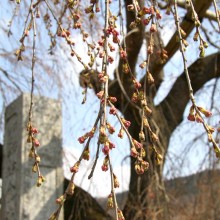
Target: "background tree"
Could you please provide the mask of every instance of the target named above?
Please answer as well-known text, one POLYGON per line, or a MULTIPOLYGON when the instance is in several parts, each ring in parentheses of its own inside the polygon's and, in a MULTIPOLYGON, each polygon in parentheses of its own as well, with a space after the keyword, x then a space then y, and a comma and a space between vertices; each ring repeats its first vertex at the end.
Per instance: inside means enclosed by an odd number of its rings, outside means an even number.
MULTIPOLYGON (((118 136, 127 135, 130 142, 131 152, 131 177, 127 202, 123 212, 126 219, 152 219, 154 214, 158 214, 157 218, 168 219, 167 199, 162 178, 162 173, 171 135, 177 126, 181 123, 186 105, 190 100, 191 106, 188 119, 202 124, 217 158, 220 152, 211 126, 207 124, 205 117, 211 116, 211 112, 200 106, 194 98, 194 93, 203 87, 205 83, 214 78, 219 77, 219 52, 205 57, 205 51, 209 43, 211 48, 219 49, 216 43, 219 39, 219 14, 210 13, 209 9, 213 2, 214 6, 211 10, 218 9, 215 1, 142 1, 106 2, 99 5, 98 1, 87 2, 84 10, 80 1, 53 2, 44 0, 29 3, 21 2, 22 7, 27 14, 19 48, 15 53, 18 61, 25 59, 26 54, 30 59, 26 58, 25 65, 30 67, 32 75, 30 79, 32 95, 35 87, 34 79, 41 68, 49 74, 41 78, 45 80, 52 79, 51 87, 55 81, 57 88, 67 79, 62 74, 58 74, 51 78, 50 73, 52 66, 54 71, 61 71, 64 66, 58 64, 62 58, 61 54, 74 57, 82 66, 83 70, 80 74, 80 83, 84 90, 85 96, 82 103, 86 102, 87 88, 94 88, 95 92, 100 100, 100 108, 92 129, 79 138, 79 143, 85 143, 85 147, 79 160, 71 169, 73 173, 70 184, 62 197, 58 199, 59 208, 50 219, 56 218, 67 196, 73 193, 74 185, 74 176, 80 167, 81 159, 88 159, 90 139, 97 138, 97 156, 101 149, 106 156, 103 162, 103 171, 110 169, 112 181, 112 192, 108 198, 109 206, 114 206, 116 219, 123 219, 121 211, 118 207, 113 187, 118 184, 112 168, 110 152, 114 146, 108 133, 112 134, 114 130, 108 118, 109 112, 117 118, 121 126, 118 136), (185 72, 179 76, 164 100, 158 105, 154 105, 154 99, 157 94, 163 80, 163 76, 167 72, 161 71, 180 47, 181 57, 185 72), (189 68, 186 59, 186 52, 188 44, 186 39, 193 30, 193 40, 198 41, 199 53, 200 58, 193 63, 189 68), (49 43, 43 40, 47 31, 50 41, 49 50, 50 54, 55 54, 50 62, 45 63, 38 56, 41 46, 49 43), (81 57, 75 48, 74 34, 80 34, 87 48, 88 58, 81 57), (163 39, 164 35, 159 33, 162 25, 165 29, 168 25, 174 26, 176 30, 166 46, 163 46, 163 39), (109 52, 116 50, 120 57, 112 80, 109 76, 109 69, 115 59, 109 52), (137 59, 144 44, 146 57, 141 62, 137 59), (100 30, 100 35, 90 32, 88 28, 100 30), (162 17, 166 17, 165 12, 170 15, 169 25, 162 17), (211 22, 208 31, 204 27, 207 23, 207 19, 211 22), (45 24, 45 30, 40 29, 38 24, 45 24), (99 11, 103 16, 103 20, 97 18, 99 11), (38 23, 37 19, 42 13, 42 19, 38 23), (118 110, 122 113, 123 117, 118 116, 118 110), (43 64, 40 69, 36 70, 41 63, 43 64), (179 11, 185 15, 180 17, 179 11), (136 72, 144 72, 144 74, 136 74, 136 72), (180 10, 183 6, 187 10, 180 10), (89 22, 85 20, 89 16, 89 22), (37 44, 38 40, 42 44, 37 44), (66 42, 65 46, 61 42, 66 42)), ((1 73, 2 71, 3 95, 5 88, 10 87, 19 90, 26 90, 13 75, 7 72, 2 64, 1 73)), ((2 46, 5 57, 10 63, 15 61, 10 56, 6 56, 6 46, 2 46)), ((42 89, 41 82, 35 86, 42 89)), ((10 23, 8 34, 12 32, 10 23)), ((26 74, 21 80, 27 79, 26 74)), ((30 116, 29 126, 32 127, 30 116)), ((95 170, 96 161, 92 169, 95 170)))

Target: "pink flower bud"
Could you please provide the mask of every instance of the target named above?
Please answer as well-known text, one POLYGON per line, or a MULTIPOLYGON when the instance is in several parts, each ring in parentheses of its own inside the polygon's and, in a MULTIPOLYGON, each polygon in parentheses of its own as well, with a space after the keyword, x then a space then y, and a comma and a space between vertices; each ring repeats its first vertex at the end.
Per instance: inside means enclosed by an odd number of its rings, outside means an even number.
POLYGON ((108 144, 104 145, 104 147, 102 148, 102 152, 106 155, 108 154, 110 150, 108 144))
POLYGON ((82 136, 78 138, 79 143, 82 144, 85 142, 86 138, 83 136, 82 136))
POLYGON ((35 147, 39 147, 40 146, 40 142, 36 139, 34 139, 34 145, 35 147))
POLYGON ((111 107, 109 113, 110 114, 116 115, 117 111, 118 110, 114 107, 111 107))
POLYGON ((101 170, 106 172, 108 169, 108 165, 104 164, 103 164, 101 168, 103 169, 101 170))

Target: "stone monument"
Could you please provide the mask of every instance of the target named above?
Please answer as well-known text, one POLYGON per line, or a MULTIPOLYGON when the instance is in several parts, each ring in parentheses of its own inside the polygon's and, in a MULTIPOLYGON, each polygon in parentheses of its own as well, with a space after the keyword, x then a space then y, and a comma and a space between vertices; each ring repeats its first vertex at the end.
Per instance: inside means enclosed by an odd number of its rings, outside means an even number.
MULTIPOLYGON (((5 121, 5 131, 3 153, 3 175, 2 198, 2 207, 0 219, 9 220, 46 220, 56 210, 57 206, 55 203, 56 198, 63 194, 63 184, 64 180, 62 166, 62 141, 61 136, 62 132, 61 109, 61 105, 59 101, 54 100, 42 97, 34 97, 33 120, 32 119, 33 126, 39 130, 37 137, 41 145, 37 150, 41 158, 40 167, 42 175, 46 178, 46 182, 43 183, 41 187, 36 187, 37 174, 32 172, 33 159, 29 157, 30 144, 26 143, 27 137, 26 127, 28 120, 28 114, 30 102, 30 94, 22 94, 19 98, 12 103, 6 108, 5 121)), ((59 220, 63 220, 63 213, 61 213, 59 220)))

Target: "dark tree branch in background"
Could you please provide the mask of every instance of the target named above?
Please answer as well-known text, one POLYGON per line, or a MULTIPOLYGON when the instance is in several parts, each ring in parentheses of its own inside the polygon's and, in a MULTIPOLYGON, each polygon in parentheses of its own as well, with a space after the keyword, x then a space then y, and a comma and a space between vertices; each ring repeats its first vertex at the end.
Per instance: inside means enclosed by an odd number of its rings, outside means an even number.
POLYGON ((10 82, 14 85, 13 86, 17 87, 15 88, 18 89, 19 92, 23 92, 22 91, 16 82, 12 79, 11 78, 8 72, 2 68, 0 66, 0 70, 9 81, 10 82))

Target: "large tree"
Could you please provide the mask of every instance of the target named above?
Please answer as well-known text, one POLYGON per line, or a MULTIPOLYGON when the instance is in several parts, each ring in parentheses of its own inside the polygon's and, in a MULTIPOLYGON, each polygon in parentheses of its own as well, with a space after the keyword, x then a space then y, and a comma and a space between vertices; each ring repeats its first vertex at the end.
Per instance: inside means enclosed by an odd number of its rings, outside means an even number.
MULTIPOLYGON (((87 88, 93 88, 100 101, 100 108, 92 129, 79 138, 79 142, 85 143, 85 147, 80 158, 71 169, 73 176, 63 196, 57 200, 59 207, 54 215, 56 219, 63 202, 73 193, 74 212, 77 212, 77 196, 80 192, 78 187, 74 195, 74 177, 78 170, 82 159, 88 159, 90 141, 94 134, 98 133, 97 144, 97 156, 101 148, 105 156, 102 171, 110 170, 112 181, 112 192, 107 201, 115 210, 115 219, 123 219, 121 212, 117 205, 114 191, 114 187, 117 183, 117 179, 112 168, 110 151, 115 147, 108 136, 115 131, 108 120, 108 114, 114 115, 121 125, 118 137, 127 135, 130 142, 131 154, 131 177, 127 202, 123 211, 125 219, 140 220, 155 218, 168 219, 168 213, 167 199, 162 178, 162 173, 171 135, 176 128, 183 120, 183 115, 186 105, 190 102, 191 106, 188 118, 191 123, 201 123, 217 157, 220 156, 219 148, 212 134, 214 129, 208 125, 205 118, 211 116, 210 112, 197 104, 194 94, 203 87, 205 83, 212 79, 220 76, 220 52, 205 56, 205 51, 209 43, 214 49, 219 47, 213 42, 218 40, 220 31, 219 16, 208 11, 213 1, 216 10, 216 2, 211 0, 179 1, 139 1, 135 0, 119 1, 115 12, 112 8, 113 3, 115 9, 116 3, 109 1, 101 3, 104 19, 100 21, 97 17, 100 10, 98 1, 86 2, 87 6, 82 12, 82 2, 75 0, 69 0, 62 4, 58 1, 31 1, 30 6, 23 5, 27 10, 28 15, 20 42, 21 46, 16 52, 18 61, 22 60, 26 49, 25 45, 29 34, 34 33, 31 41, 33 54, 30 60, 30 67, 32 74, 32 92, 33 94, 35 69, 36 43, 39 29, 36 25, 36 20, 42 10, 45 25, 51 39, 50 54, 59 40, 55 41, 57 36, 63 38, 70 48, 69 54, 78 60, 83 66, 83 70, 80 74, 80 84, 85 90, 85 103, 87 88), (175 53, 180 50, 181 56, 181 61, 184 67, 183 72, 177 79, 165 99, 158 105, 154 105, 154 99, 157 94, 166 73, 163 69, 175 53), (186 40, 194 30, 192 38, 198 42, 200 57, 188 68, 186 53, 188 44, 186 40), (88 47, 89 61, 79 55, 74 46, 72 29, 76 29, 88 47), (165 29, 168 25, 162 18, 170 13, 170 21, 176 30, 167 45, 163 46, 163 36, 159 33, 162 25, 165 29), (109 66, 116 60, 109 54, 116 49, 120 57, 114 73, 114 79, 109 79, 109 66), (95 28, 103 25, 100 35, 89 33, 90 24, 83 25, 86 21, 86 16, 90 16, 90 21, 95 28), (202 24, 205 18, 211 22, 213 27, 212 38, 202 24), (139 63, 140 50, 144 44, 146 57, 139 63), (142 78, 138 82, 136 72, 143 70, 142 78), (101 64, 101 68, 94 66, 99 58, 101 64), (94 43, 88 36, 89 35, 100 41, 94 43), (54 20, 56 33, 50 28, 54 20), (180 19, 179 11, 185 15, 180 19), (123 117, 118 116, 118 110, 122 113, 123 117), (61 9, 56 6, 62 5, 61 9)), ((92 212, 94 201, 87 195, 88 201, 82 210, 78 212, 78 218, 85 219, 85 214, 89 209, 90 217, 92 212)), ((0 71, 10 80, 12 86, 19 87, 16 83, 2 67, 0 71)), ((30 117, 29 125, 30 137, 32 125, 30 117)), ((55 61, 59 61, 63 58, 59 56, 55 61)), ((40 34, 41 40, 44 33, 43 30, 40 34)), ((96 212, 102 209, 95 207, 96 212)), ((84 198, 87 193, 82 191, 84 198)), ((101 210, 100 216, 105 216, 101 210)), ((66 51, 66 47, 61 48, 66 51)), ((93 168, 95 169, 96 161, 93 168)))

